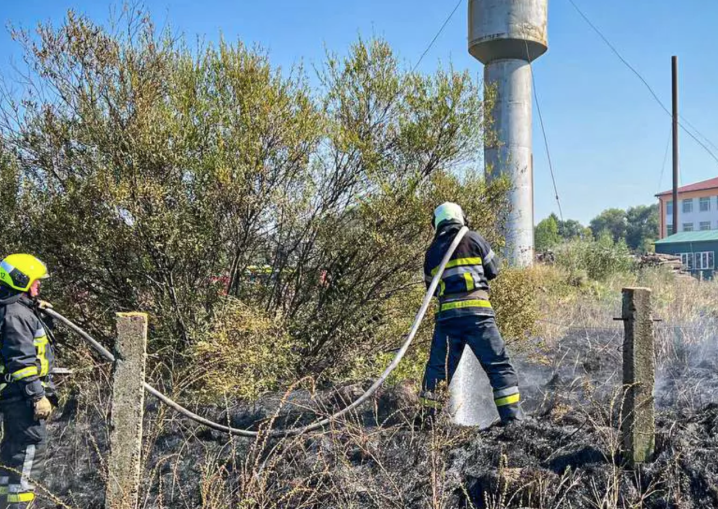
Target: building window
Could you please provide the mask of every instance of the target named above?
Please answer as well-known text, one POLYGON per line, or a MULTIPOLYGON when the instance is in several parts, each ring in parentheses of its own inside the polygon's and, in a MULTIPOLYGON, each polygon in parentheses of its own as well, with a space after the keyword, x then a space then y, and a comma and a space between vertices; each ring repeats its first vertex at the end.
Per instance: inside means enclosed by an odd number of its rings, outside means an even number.
POLYGON ((695 268, 698 270, 712 270, 715 268, 714 263, 714 252, 699 252, 695 254, 695 268))
POLYGON ((668 225, 667 226, 667 234, 668 236, 673 235, 673 226, 674 225, 670 224, 668 225))
POLYGON ((693 211, 693 199, 684 199, 682 202, 682 212, 685 213, 692 213, 693 211))
POLYGON ((702 221, 701 223, 700 221, 699 229, 702 231, 711 230, 711 222, 709 221, 702 221))
POLYGON ((693 270, 693 266, 694 258, 693 253, 679 253, 679 255, 681 259, 682 265, 689 270, 693 270))
POLYGON ((666 214, 669 215, 673 215, 673 201, 668 201, 666 205, 666 214))
POLYGON ((683 231, 685 232, 689 232, 694 231, 694 224, 692 223, 683 223, 682 228, 683 231))
POLYGON ((711 198, 709 197, 701 197, 699 201, 699 208, 700 212, 706 212, 710 211, 711 207, 711 198))

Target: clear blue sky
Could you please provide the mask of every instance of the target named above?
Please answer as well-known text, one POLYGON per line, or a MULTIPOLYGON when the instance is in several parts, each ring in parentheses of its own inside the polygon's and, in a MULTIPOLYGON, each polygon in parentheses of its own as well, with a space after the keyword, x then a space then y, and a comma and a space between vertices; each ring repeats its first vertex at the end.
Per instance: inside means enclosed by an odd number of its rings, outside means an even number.
MULTIPOLYGON (((633 74, 615 57, 566 0, 549 0, 549 52, 534 64, 535 77, 565 216, 587 222, 604 208, 654 203, 654 193, 670 187, 670 152, 661 184, 660 178, 671 121, 633 74)), ((455 4, 455 0, 147 0, 146 4, 158 25, 170 24, 175 30, 216 40, 220 34, 268 47, 273 63, 286 67, 299 60, 308 65, 322 60, 325 47, 342 53, 358 35, 385 37, 409 66, 416 61, 455 4)), ((574 0, 644 77, 670 109, 670 55, 679 55, 682 114, 708 138, 718 146, 718 60, 714 51, 718 44, 718 2, 701 0, 574 0)), ((29 0, 1 2, 0 19, 31 28, 39 21, 59 21, 69 7, 102 22, 107 19, 111 3, 97 0, 29 0)), ((469 56, 466 49, 466 0, 419 68, 429 73, 441 60, 481 75, 481 65, 469 56)), ((537 221, 556 209, 547 160, 534 106, 534 147, 537 221)), ((682 184, 718 176, 718 163, 684 133, 680 135, 682 184)), ((5 30, 0 36, 0 72, 6 73, 11 59, 19 55, 5 30)))

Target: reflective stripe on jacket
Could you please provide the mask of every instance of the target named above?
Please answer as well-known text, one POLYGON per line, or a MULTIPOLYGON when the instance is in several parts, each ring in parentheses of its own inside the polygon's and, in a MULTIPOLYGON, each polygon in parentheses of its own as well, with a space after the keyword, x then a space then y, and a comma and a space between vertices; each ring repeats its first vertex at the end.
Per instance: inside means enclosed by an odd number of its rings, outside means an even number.
MULTIPOLYGON (((439 300, 439 307, 437 319, 441 320, 470 315, 493 316, 494 312, 489 301, 489 281, 498 276, 498 264, 494 253, 487 241, 476 232, 470 231, 462 239, 447 265, 435 295, 439 300)), ((435 275, 446 252, 462 225, 458 223, 446 223, 440 227, 425 256, 424 273, 427 289, 435 275)))

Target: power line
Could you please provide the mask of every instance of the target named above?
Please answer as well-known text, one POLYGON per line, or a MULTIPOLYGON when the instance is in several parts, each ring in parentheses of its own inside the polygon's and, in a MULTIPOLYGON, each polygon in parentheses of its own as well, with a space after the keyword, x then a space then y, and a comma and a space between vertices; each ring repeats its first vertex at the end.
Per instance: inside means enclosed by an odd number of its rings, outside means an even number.
POLYGON ((556 182, 548 141, 543 119, 535 81, 532 69, 532 78, 534 94, 542 132, 551 176, 557 204, 561 220, 564 221, 563 213, 556 182))
POLYGON ((683 123, 684 123, 694 130, 698 134, 710 145, 713 149, 718 150, 718 147, 709 139, 705 136, 682 115, 679 114, 679 117, 683 123))
POLYGON ((659 181, 658 190, 659 194, 661 192, 663 176, 664 176, 665 168, 671 140, 671 135, 672 129, 669 129, 669 133, 664 154, 660 177, 659 181))
POLYGON ((547 136, 545 128, 538 95, 537 90, 536 83, 533 71, 532 63, 528 46, 528 44, 525 40, 527 59, 529 63, 531 74, 533 93, 536 104, 546 152, 556 200, 561 221, 564 221, 564 219, 555 177, 547 136))
POLYGON ((416 63, 412 69, 412 73, 415 72, 418 67, 424 58, 428 53, 453 17, 462 3, 463 3, 463 0, 459 0, 454 8, 446 19, 441 27, 429 44, 416 63))
MULTIPOLYGON (((673 116, 671 112, 661 100, 647 81, 621 54, 616 48, 590 20, 582 10, 577 5, 573 0, 568 0, 574 8, 586 22, 599 36, 604 42, 620 60, 620 61, 634 73, 646 87, 656 101, 669 116, 673 116)), ((689 130, 683 124, 679 122, 681 129, 695 141, 718 163, 718 158, 710 149, 689 130)), ((685 118, 681 116, 684 122, 688 125, 713 146, 716 147, 711 141, 696 128, 689 123, 685 118)))

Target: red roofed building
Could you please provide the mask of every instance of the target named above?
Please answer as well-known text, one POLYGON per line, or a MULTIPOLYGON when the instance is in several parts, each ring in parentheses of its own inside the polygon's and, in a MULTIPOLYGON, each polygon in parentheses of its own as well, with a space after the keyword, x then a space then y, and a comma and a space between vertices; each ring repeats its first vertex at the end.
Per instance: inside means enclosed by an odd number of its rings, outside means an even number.
POLYGON ((678 188, 678 200, 679 204, 678 215, 679 224, 677 231, 673 229, 673 203, 671 190, 660 193, 656 195, 659 200, 660 238, 664 238, 675 233, 687 231, 718 230, 718 177, 678 188))

